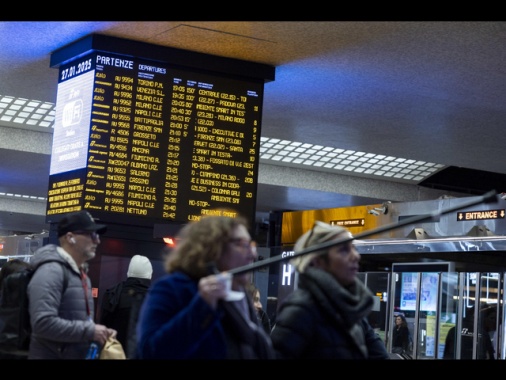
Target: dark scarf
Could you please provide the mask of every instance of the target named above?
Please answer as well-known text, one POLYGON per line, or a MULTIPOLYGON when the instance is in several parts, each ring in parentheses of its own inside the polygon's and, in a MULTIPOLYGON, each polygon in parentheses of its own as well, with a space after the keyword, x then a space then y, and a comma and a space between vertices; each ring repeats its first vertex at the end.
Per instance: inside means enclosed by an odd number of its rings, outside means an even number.
POLYGON ((327 318, 333 321, 335 325, 345 330, 367 358, 367 350, 365 342, 364 331, 360 323, 371 312, 374 302, 373 295, 357 277, 351 286, 345 287, 338 283, 332 275, 322 270, 312 267, 308 267, 304 272, 299 274, 298 286, 312 294, 317 304, 327 318))

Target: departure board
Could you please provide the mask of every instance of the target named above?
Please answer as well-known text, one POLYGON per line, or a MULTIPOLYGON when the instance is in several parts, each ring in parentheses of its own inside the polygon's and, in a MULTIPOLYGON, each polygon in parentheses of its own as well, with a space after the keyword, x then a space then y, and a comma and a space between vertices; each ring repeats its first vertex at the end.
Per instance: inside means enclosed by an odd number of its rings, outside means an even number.
POLYGON ((241 215, 253 221, 255 210, 261 121, 264 83, 260 80, 251 80, 180 67, 167 63, 124 55, 95 51, 60 65, 46 216, 49 223, 58 219, 59 214, 86 209, 102 221, 143 225, 167 222, 185 223, 212 214, 236 216, 241 215))

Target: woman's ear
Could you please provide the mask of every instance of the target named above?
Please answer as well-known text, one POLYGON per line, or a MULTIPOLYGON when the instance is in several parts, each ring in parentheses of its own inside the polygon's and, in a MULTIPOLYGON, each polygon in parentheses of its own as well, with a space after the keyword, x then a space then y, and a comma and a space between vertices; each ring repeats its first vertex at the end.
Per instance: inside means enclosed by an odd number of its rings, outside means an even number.
POLYGON ((319 269, 325 269, 326 267, 326 261, 323 256, 324 255, 319 255, 315 257, 309 262, 308 266, 312 266, 319 269))

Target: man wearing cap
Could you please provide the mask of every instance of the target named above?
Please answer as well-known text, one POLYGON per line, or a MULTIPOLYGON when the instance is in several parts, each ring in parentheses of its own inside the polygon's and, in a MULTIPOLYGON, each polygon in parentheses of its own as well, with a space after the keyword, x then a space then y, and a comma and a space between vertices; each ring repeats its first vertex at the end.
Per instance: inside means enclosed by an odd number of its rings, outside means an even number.
POLYGON ((29 261, 32 266, 40 266, 34 274, 28 286, 30 320, 32 331, 28 359, 85 359, 90 345, 94 342, 100 346, 104 345, 109 336, 114 337, 118 334, 115 330, 94 322, 94 303, 91 290, 91 282, 86 273, 86 263, 95 257, 97 247, 100 242, 100 235, 106 231, 106 225, 97 224, 89 212, 85 210, 64 215, 57 227, 59 245, 49 244, 38 249, 29 261), (42 265, 45 261, 52 261, 42 265))
POLYGON ((132 359, 135 357, 136 333, 136 326, 140 307, 151 284, 153 270, 151 262, 146 256, 138 255, 134 255, 130 261, 127 273, 127 279, 106 290, 102 300, 100 322, 118 331, 117 338, 122 345, 128 359, 132 359))
POLYGON ((279 308, 271 337, 278 358, 287 359, 389 359, 384 343, 367 321, 367 317, 372 309, 374 303, 372 294, 358 278, 360 255, 352 244, 352 235, 346 228, 316 221, 312 229, 303 234, 296 242, 294 249, 296 255, 306 250, 309 252, 299 255, 290 261, 298 273, 297 288, 283 300, 279 308), (330 243, 336 241, 335 246, 330 243))

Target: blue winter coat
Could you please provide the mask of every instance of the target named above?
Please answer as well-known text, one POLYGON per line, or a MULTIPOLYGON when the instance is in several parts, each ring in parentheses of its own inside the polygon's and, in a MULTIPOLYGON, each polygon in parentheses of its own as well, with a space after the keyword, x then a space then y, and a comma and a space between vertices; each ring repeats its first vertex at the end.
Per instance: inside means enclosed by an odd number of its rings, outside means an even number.
POLYGON ((246 359, 273 358, 274 356, 269 338, 257 320, 254 308, 251 302, 248 303, 251 324, 246 324, 245 319, 238 315, 231 315, 226 303, 219 303, 217 309, 213 310, 198 294, 198 282, 181 272, 175 272, 170 274, 163 276, 153 283, 146 297, 142 306, 137 327, 137 358, 142 359, 246 359))

